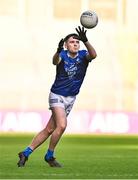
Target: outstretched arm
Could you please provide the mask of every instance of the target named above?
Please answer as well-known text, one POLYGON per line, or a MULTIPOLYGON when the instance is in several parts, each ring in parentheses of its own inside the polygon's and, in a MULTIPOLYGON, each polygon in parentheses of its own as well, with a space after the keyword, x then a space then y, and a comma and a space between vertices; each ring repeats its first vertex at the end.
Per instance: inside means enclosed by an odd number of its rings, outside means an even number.
POLYGON ((87 59, 90 61, 90 60, 95 59, 97 55, 95 50, 91 44, 88 40, 86 34, 87 30, 84 30, 84 27, 81 28, 79 25, 78 30, 76 27, 76 30, 79 36, 79 40, 81 40, 84 44, 86 47, 88 51, 87 59))
POLYGON ((89 61, 96 58, 97 56, 97 54, 95 50, 92 45, 91 45, 89 41, 88 41, 84 43, 88 51, 87 58, 89 61))
POLYGON ((64 41, 64 39, 61 39, 58 45, 57 52, 54 54, 53 59, 53 64, 56 65, 60 63, 61 59, 59 55, 60 53, 63 49, 64 41))

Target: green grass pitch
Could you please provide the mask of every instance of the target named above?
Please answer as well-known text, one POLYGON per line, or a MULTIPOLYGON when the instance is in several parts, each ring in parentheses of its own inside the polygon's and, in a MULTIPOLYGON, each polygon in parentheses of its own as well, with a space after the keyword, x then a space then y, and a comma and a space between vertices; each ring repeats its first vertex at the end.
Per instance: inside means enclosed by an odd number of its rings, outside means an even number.
POLYGON ((17 156, 18 152, 24 149, 31 141, 34 135, 32 134, 0 134, 0 179, 138 179, 138 136, 134 136, 118 135, 119 136, 107 135, 102 136, 100 135, 64 135, 58 145, 56 151, 56 156, 58 161, 63 164, 63 168, 53 168, 49 167, 47 163, 45 163, 44 158, 45 151, 47 150, 47 141, 41 146, 29 157, 29 161, 27 162, 25 167, 19 169, 17 166, 18 157, 17 156))

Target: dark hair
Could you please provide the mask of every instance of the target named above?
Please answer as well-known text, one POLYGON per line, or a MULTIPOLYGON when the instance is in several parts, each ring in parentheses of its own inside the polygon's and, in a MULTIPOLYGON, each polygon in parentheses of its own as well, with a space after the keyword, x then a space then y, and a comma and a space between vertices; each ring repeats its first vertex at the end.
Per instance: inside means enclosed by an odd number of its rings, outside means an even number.
POLYGON ((68 34, 64 39, 65 43, 71 36, 72 38, 72 36, 77 38, 78 39, 79 38, 78 34, 72 33, 70 34, 68 34))

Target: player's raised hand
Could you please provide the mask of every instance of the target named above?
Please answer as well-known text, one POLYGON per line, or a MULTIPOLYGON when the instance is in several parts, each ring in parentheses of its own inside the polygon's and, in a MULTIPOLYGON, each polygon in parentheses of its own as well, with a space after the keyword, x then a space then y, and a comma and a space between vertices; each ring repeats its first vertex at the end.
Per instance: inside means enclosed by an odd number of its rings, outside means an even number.
POLYGON ((63 49, 64 41, 63 37, 59 42, 57 50, 57 53, 60 53, 63 49))
POLYGON ((85 30, 83 26, 82 29, 79 25, 78 28, 75 28, 79 36, 79 40, 80 40, 85 43, 86 42, 88 41, 86 34, 87 30, 85 30))

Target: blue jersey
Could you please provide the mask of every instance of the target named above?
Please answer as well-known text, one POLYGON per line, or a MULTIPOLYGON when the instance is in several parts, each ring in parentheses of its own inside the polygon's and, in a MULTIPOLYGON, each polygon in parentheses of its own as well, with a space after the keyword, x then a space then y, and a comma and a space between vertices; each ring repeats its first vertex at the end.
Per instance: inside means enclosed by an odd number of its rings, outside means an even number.
POLYGON ((53 93, 61 95, 66 97, 67 96, 74 96, 78 94, 81 86, 84 79, 89 62, 86 58, 86 56, 88 52, 85 50, 80 50, 75 58, 71 58, 68 54, 68 51, 66 50, 62 50, 60 54, 61 60, 59 64, 57 65, 56 70, 56 77, 53 85, 52 86, 51 90, 53 93))

